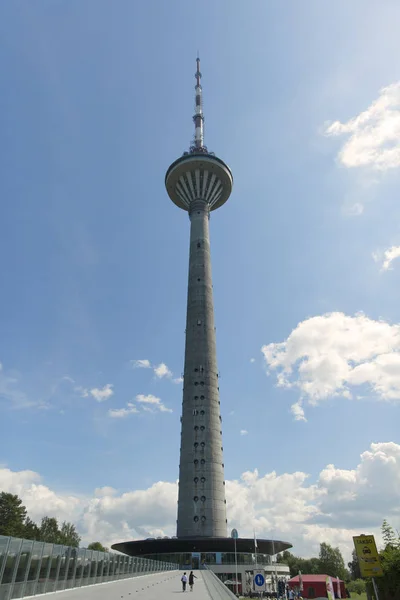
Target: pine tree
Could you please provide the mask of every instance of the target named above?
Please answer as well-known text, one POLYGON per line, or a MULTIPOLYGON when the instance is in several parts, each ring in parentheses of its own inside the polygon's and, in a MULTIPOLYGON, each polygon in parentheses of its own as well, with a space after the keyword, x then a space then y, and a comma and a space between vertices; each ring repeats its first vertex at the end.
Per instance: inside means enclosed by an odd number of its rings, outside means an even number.
POLYGON ((59 543, 67 546, 78 547, 81 539, 76 530, 74 525, 68 522, 64 521, 61 526, 59 533, 59 543))
POLYGON ((16 537, 23 537, 24 525, 27 513, 25 506, 22 505, 22 500, 16 495, 10 493, 2 492, 0 494, 0 535, 16 537))
POLYGON ((48 543, 59 544, 60 534, 57 519, 46 516, 42 518, 40 529, 40 540, 48 543))
POLYGON ((40 530, 36 523, 29 518, 31 517, 26 517, 25 524, 24 522, 23 536, 25 539, 34 540, 40 540, 40 530))
POLYGON ((384 519, 381 527, 382 535, 385 545, 385 547, 397 547, 399 543, 399 540, 394 531, 393 527, 388 523, 386 519, 384 519))

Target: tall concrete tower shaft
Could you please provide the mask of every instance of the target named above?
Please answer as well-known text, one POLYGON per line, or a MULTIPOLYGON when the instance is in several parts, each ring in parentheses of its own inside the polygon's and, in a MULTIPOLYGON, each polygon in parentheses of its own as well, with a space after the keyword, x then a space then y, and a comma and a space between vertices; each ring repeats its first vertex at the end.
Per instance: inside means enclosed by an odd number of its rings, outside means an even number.
POLYGON ((233 179, 229 167, 204 146, 200 62, 197 58, 196 86, 195 136, 189 151, 171 165, 167 172, 165 181, 168 194, 175 204, 189 213, 190 223, 190 243, 185 355, 179 481, 177 532, 178 538, 209 537, 226 537, 227 531, 222 429, 220 410, 218 369, 217 364, 209 231, 209 213, 224 204, 231 194, 233 179))

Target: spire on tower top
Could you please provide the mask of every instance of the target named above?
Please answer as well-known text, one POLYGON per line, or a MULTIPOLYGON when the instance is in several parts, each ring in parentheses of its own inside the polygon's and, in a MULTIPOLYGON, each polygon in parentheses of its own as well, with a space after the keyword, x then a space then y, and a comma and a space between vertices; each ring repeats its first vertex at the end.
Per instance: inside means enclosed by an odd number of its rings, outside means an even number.
POLYGON ((200 81, 202 76, 200 70, 200 60, 198 52, 197 54, 196 63, 197 67, 195 75, 196 80, 195 91, 195 112, 193 119, 195 126, 195 131, 194 140, 190 147, 190 153, 208 153, 207 147, 204 144, 204 119, 202 101, 202 88, 200 81))

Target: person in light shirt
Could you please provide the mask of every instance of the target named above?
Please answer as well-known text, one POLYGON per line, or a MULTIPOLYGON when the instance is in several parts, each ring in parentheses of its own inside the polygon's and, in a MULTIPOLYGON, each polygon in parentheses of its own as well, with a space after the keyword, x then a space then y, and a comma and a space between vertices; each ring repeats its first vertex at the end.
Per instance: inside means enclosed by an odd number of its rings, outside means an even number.
POLYGON ((184 592, 186 591, 186 587, 188 580, 186 573, 185 571, 182 577, 181 576, 182 587, 182 591, 184 592))

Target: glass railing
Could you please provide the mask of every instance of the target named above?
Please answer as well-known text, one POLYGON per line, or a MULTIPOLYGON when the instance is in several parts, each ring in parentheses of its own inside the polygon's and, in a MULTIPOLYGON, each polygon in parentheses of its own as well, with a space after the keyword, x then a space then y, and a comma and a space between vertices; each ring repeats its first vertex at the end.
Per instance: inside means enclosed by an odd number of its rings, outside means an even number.
POLYGON ((0 600, 9 600, 58 591, 148 574, 179 569, 178 565, 163 561, 158 561, 140 557, 132 557, 120 554, 97 551, 17 538, 0 536, 0 600))

